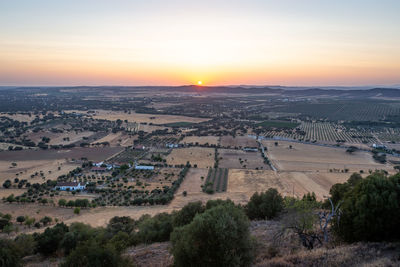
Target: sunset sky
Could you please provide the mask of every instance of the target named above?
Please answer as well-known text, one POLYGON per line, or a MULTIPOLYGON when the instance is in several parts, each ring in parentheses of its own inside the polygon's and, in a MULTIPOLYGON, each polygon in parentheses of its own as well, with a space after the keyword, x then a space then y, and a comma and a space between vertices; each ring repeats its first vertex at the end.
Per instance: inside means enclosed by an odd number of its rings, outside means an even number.
POLYGON ((0 85, 171 85, 194 84, 202 80, 204 85, 252 84, 257 85, 385 85, 400 84, 400 0, 394 0, 267 0, 225 1, 213 0, 191 1, 144 0, 140 1, 104 0, 0 0, 0 85))

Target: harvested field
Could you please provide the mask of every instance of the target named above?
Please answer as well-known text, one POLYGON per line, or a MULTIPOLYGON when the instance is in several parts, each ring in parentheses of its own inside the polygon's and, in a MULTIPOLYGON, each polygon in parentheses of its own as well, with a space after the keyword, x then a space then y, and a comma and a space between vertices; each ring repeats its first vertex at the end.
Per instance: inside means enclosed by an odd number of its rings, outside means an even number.
MULTIPOLYGON (((79 166, 78 164, 68 164, 64 159, 54 160, 32 160, 16 161, 12 161, 0 160, 0 181, 1 185, 6 179, 10 179, 13 182, 15 178, 28 180, 28 182, 33 183, 42 183, 49 179, 52 180, 56 180, 58 176, 65 174, 79 166), (17 167, 11 167, 13 162, 17 163, 17 167), (39 175, 42 171, 43 176, 39 175), (35 175, 32 179, 31 175, 35 175)), ((9 190, 1 188, 0 190, 9 190)), ((13 183, 16 187, 18 185, 13 183)))
POLYGON ((136 136, 132 136, 121 133, 123 132, 119 132, 117 133, 111 133, 101 138, 96 140, 91 143, 92 144, 107 142, 109 143, 111 147, 118 146, 124 146, 124 147, 133 145, 133 141, 138 138, 136 136))
POLYGON ((187 136, 179 143, 184 144, 191 144, 191 143, 195 145, 197 143, 200 145, 206 145, 204 144, 214 145, 218 145, 219 141, 219 137, 215 136, 187 136))
POLYGON ((123 120, 127 120, 130 122, 141 122, 157 124, 162 124, 182 122, 188 122, 197 123, 202 122, 210 120, 206 118, 199 118, 183 116, 171 115, 146 114, 132 112, 131 114, 117 111, 99 110, 95 110, 96 113, 93 116, 93 118, 98 119, 102 119, 114 121, 119 120, 117 119, 123 120))
POLYGON ((258 147, 256 140, 247 136, 238 136, 234 137, 230 136, 222 136, 220 141, 220 145, 223 147, 229 147, 233 148, 236 147, 240 148, 245 147, 258 147))
POLYGON ((79 142, 83 142, 83 138, 88 138, 94 135, 95 133, 91 131, 87 131, 81 132, 70 131, 62 133, 54 133, 47 131, 41 131, 34 133, 34 132, 27 134, 27 138, 31 140, 36 143, 40 142, 42 139, 42 137, 46 137, 50 138, 50 142, 47 144, 52 145, 65 145, 79 142))
MULTIPOLYGON (((36 115, 31 115, 31 116, 24 114, 12 114, 12 115, 5 113, 0 113, 0 117, 7 117, 14 120, 22 122, 30 122, 36 118, 36 115)), ((43 117, 42 115, 39 117, 43 117)))
POLYGON ((240 195, 244 202, 248 200, 254 192, 259 192, 264 191, 270 188, 275 188, 284 195, 301 197, 308 192, 314 192, 320 200, 321 199, 328 194, 332 184, 344 182, 352 175, 348 173, 325 173, 313 172, 309 173, 295 172, 285 172, 277 173, 273 171, 259 170, 243 170, 231 169, 229 172, 228 194, 233 195, 240 195))
POLYGON ((88 160, 98 161, 106 159, 119 152, 124 149, 121 147, 115 147, 93 148, 87 148, 75 147, 77 148, 54 150, 36 150, 14 151, 6 151, 0 152, 0 161, 21 161, 44 160, 67 159, 79 159, 83 157, 88 158, 88 160))
POLYGON ((261 155, 260 152, 246 152, 241 150, 225 149, 218 149, 219 156, 220 158, 219 163, 219 167, 222 168, 246 169, 270 169, 268 165, 265 164, 261 155))
POLYGON ((167 160, 167 164, 172 165, 176 165, 185 164, 189 161, 192 165, 197 164, 197 168, 206 168, 214 166, 214 149, 212 148, 190 147, 192 148, 181 148, 173 149, 166 159, 167 160))
POLYGON ((340 171, 347 169, 351 172, 357 172, 363 169, 366 173, 369 170, 381 169, 392 170, 391 166, 387 164, 380 164, 374 161, 371 154, 363 151, 357 151, 351 154, 347 153, 345 149, 341 148, 326 147, 322 146, 281 141, 278 141, 278 146, 274 145, 275 141, 263 141, 263 144, 267 146, 267 154, 272 163, 278 170, 287 171, 312 171, 316 170, 325 171, 340 171), (292 149, 288 148, 292 144, 292 149))

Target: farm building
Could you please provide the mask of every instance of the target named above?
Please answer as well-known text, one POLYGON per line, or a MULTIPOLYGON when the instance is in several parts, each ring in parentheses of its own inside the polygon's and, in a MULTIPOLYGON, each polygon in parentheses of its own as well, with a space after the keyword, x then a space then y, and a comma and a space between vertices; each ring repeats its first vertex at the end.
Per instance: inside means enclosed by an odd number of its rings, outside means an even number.
POLYGON ((256 147, 245 147, 244 146, 243 151, 248 152, 257 152, 258 150, 258 148, 256 147))
POLYGON ((135 169, 138 170, 154 170, 154 166, 140 165, 135 165, 135 169))
POLYGON ((87 187, 85 186, 87 185, 76 182, 61 182, 57 183, 55 188, 59 190, 66 191, 84 190, 87 187))
POLYGON ((373 148, 378 149, 387 149, 387 146, 380 144, 375 144, 375 142, 372 146, 373 148))
POLYGON ((169 148, 178 148, 179 146, 179 144, 169 143, 168 142, 165 146, 169 148))

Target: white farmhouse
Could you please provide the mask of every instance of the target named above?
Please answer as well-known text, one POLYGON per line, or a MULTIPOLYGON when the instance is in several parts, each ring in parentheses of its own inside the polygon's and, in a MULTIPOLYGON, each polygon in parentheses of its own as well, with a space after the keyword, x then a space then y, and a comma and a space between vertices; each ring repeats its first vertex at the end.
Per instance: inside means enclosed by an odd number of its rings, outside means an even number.
POLYGON ((55 188, 62 191, 70 191, 83 190, 87 187, 85 186, 87 185, 76 182, 61 182, 57 183, 55 188))

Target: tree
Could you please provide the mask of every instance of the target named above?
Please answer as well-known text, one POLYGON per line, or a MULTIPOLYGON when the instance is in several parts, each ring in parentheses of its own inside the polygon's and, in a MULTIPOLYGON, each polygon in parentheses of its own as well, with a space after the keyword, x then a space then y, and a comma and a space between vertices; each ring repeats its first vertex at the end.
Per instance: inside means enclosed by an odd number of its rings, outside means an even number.
POLYGON ((11 187, 12 184, 10 180, 7 180, 3 183, 3 187, 7 189, 11 187))
POLYGON ((21 266, 21 256, 18 250, 18 248, 12 240, 11 240, 0 238, 0 265, 3 266, 16 267, 21 266))
POLYGON ((192 202, 186 205, 180 210, 174 214, 173 223, 173 227, 178 227, 183 226, 190 223, 194 218, 197 214, 201 214, 205 211, 205 207, 203 206, 201 201, 197 201, 199 202, 192 202))
POLYGON ((74 212, 74 214, 79 215, 80 213, 80 207, 75 207, 74 212))
POLYGON ((217 206, 197 215, 191 223, 182 227, 175 228, 171 235, 172 249, 176 266, 249 266, 253 257, 253 244, 250 237, 249 226, 249 221, 242 209, 229 204, 217 206))
POLYGON ((131 266, 130 262, 126 259, 122 258, 120 255, 112 245, 105 246, 101 243, 97 242, 93 239, 88 240, 88 241, 81 243, 66 257, 64 262, 59 266, 64 267, 104 267, 114 266, 118 267, 131 266))
POLYGON ((318 216, 316 210, 320 204, 311 198, 305 196, 302 200, 300 200, 293 198, 286 198, 286 206, 285 213, 281 221, 283 226, 281 230, 275 238, 281 238, 285 236, 285 233, 289 231, 295 233, 298 237, 303 246, 308 249, 312 249, 318 244, 322 245, 322 241, 317 231, 314 227, 318 220, 318 216))
POLYGON ((25 216, 18 216, 16 219, 16 221, 20 223, 21 225, 25 220, 25 216))
POLYGON ((26 225, 30 228, 33 223, 34 225, 35 219, 36 218, 30 218, 27 216, 26 215, 25 224, 26 225))
POLYGON ((65 199, 61 199, 58 201, 58 205, 62 207, 66 206, 67 202, 65 199))
POLYGON ((43 223, 44 226, 48 226, 46 225, 52 222, 52 218, 48 216, 43 217, 40 221, 42 223, 43 223))
POLYGON ((364 241, 383 241, 400 240, 400 230, 398 226, 400 219, 400 174, 388 177, 381 173, 374 173, 356 184, 349 192, 345 194, 341 208, 342 214, 340 218, 340 222, 335 222, 334 227, 335 231, 345 240, 349 242, 364 241))
POLYGON ((270 187, 266 192, 258 194, 258 191, 251 197, 246 207, 246 213, 250 220, 257 219, 271 219, 275 217, 283 208, 283 198, 276 189, 270 187))
POLYGON ((59 248, 60 244, 63 239, 65 234, 67 233, 69 229, 68 228, 64 223, 60 223, 51 228, 46 228, 46 230, 41 234, 36 237, 37 247, 38 252, 44 255, 50 255, 57 251, 59 248))
POLYGON ((3 229, 3 233, 7 233, 5 234, 10 235, 10 233, 12 233, 14 229, 12 224, 10 223, 11 224, 7 224, 3 229))

